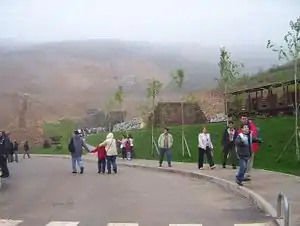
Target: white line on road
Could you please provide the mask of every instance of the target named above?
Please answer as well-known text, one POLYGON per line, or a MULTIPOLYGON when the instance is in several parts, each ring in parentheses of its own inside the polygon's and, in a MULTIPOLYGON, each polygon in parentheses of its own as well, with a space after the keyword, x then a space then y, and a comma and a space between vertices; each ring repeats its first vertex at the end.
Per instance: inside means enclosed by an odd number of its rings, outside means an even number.
POLYGON ((234 224, 234 226, 267 226, 270 224, 266 223, 253 223, 249 224, 234 224))
POLYGON ((4 219, 0 219, 0 226, 16 226, 24 221, 21 220, 16 220, 4 219))
POLYGON ((169 226, 202 226, 202 224, 169 224, 169 226))
POLYGON ((46 226, 75 226, 79 225, 80 222, 75 222, 59 221, 53 221, 49 222, 46 226))
POLYGON ((110 223, 106 226, 137 226, 140 224, 134 223, 110 223))

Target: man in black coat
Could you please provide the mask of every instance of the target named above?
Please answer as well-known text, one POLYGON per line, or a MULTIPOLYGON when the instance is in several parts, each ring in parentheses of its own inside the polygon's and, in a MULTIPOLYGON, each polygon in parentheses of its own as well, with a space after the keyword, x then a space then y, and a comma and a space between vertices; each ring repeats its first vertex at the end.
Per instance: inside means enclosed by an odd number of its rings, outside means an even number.
POLYGON ((8 137, 4 132, 0 132, 0 167, 2 171, 1 177, 4 178, 9 177, 9 171, 7 165, 7 158, 9 150, 9 143, 10 141, 8 137))
POLYGON ((223 149, 222 153, 223 159, 223 168, 226 168, 226 165, 227 161, 229 155, 233 169, 236 169, 237 161, 237 155, 235 149, 235 140, 238 134, 236 129, 235 129, 232 121, 229 121, 228 123, 228 127, 224 130, 221 143, 222 143, 223 149))

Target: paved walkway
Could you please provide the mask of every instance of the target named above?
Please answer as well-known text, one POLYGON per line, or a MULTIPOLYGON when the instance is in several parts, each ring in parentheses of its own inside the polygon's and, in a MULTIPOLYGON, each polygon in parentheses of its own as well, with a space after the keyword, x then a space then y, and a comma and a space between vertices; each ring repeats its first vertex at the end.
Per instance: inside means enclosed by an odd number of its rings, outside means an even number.
MULTIPOLYGON (((291 214, 290 223, 293 226, 300 226, 300 177, 285 174, 254 169, 252 172, 252 182, 245 182, 245 186, 260 195, 273 206, 276 211, 276 207, 277 197, 279 192, 283 192, 287 197, 289 201, 291 210, 291 214)), ((205 169, 200 171, 202 173, 235 182, 235 171, 229 167, 225 169, 221 168, 220 166, 213 170, 208 169, 208 165, 205 169)), ((173 162, 173 168, 186 170, 195 172, 199 172, 196 164, 188 163, 179 163, 173 162)), ((128 163, 140 164, 154 166, 158 166, 158 162, 151 160, 134 160, 126 162, 128 163)))

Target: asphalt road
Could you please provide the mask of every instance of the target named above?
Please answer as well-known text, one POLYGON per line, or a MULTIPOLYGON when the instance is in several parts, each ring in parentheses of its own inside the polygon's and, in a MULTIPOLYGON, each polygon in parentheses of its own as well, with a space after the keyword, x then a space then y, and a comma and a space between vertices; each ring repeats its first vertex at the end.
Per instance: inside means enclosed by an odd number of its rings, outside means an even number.
POLYGON ((120 167, 118 175, 97 175, 96 163, 85 162, 85 173, 81 175, 71 175, 70 160, 62 159, 34 158, 24 160, 17 164, 10 164, 11 177, 6 179, 0 194, 0 212, 1 218, 19 220, 24 221, 17 226, 44 226, 50 221, 69 221, 80 222, 78 226, 105 226, 109 223, 137 223, 141 226, 167 226, 171 224, 201 224, 205 226, 214 226, 218 225, 229 226, 239 223, 267 222, 268 218, 247 200, 236 196, 211 183, 178 175, 139 169, 135 168, 120 167))

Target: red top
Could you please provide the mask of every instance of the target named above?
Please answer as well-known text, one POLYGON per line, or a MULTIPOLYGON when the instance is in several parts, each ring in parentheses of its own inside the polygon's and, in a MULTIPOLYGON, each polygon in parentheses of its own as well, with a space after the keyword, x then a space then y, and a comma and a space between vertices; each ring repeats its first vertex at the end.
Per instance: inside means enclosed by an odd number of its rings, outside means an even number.
POLYGON ((125 143, 125 148, 126 152, 130 152, 131 151, 130 142, 128 138, 125 143))
POLYGON ((98 158, 99 159, 104 159, 106 156, 106 150, 104 146, 97 146, 99 147, 95 147, 91 152, 93 153, 97 152, 98 158))

